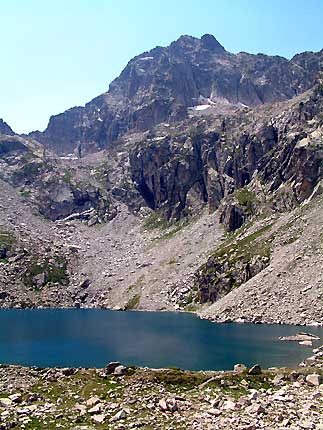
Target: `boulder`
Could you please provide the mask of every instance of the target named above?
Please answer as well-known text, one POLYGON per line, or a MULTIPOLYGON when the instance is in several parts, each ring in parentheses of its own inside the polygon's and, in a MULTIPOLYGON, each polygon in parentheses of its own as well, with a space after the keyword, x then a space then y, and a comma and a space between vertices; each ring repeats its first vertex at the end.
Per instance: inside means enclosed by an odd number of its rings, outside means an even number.
POLYGON ((161 411, 165 412, 167 411, 171 412, 175 412, 178 408, 177 403, 175 399, 169 399, 161 398, 163 399, 159 400, 158 405, 161 411))
POLYGON ((94 414, 100 414, 100 413, 102 409, 102 405, 103 407, 102 403, 97 403, 97 404, 88 410, 88 413, 93 415, 94 414))
POLYGON ((118 421, 122 419, 125 419, 127 415, 126 411, 123 409, 122 409, 116 413, 111 419, 112 422, 118 421))
POLYGON ((98 396, 94 396, 90 398, 86 401, 86 406, 91 407, 92 407, 100 402, 100 398, 98 396))
POLYGON ((7 398, 3 397, 5 398, 0 398, 0 406, 4 408, 7 408, 11 406, 13 402, 12 401, 10 398, 7 398))
POLYGON ((214 408, 212 408, 207 411, 208 414, 216 417, 221 415, 222 413, 222 411, 218 409, 214 408))
POLYGON ((62 369, 61 370, 61 371, 64 376, 70 376, 74 375, 77 371, 77 369, 73 368, 64 368, 62 369))
POLYGON ((319 386, 322 382, 322 376, 318 374, 309 374, 311 375, 307 375, 305 381, 306 379, 307 384, 311 386, 319 386))
POLYGON ((106 415, 102 414, 97 414, 92 416, 92 420, 97 424, 101 424, 105 421, 106 417, 106 415))
POLYGON ((21 403, 23 399, 22 400, 22 395, 19 393, 14 393, 16 394, 9 395, 9 399, 14 403, 21 403))
POLYGON ((81 281, 80 288, 81 288, 85 289, 89 287, 91 283, 91 280, 89 279, 85 279, 82 283, 81 281))
POLYGON ((240 373, 244 372, 247 368, 244 364, 238 364, 234 365, 234 370, 235 372, 240 373))
POLYGON ((299 372, 295 371, 292 371, 289 375, 289 379, 293 382, 297 381, 297 379, 298 379, 300 375, 299 372))
POLYGON ((312 341, 308 340, 303 341, 299 342, 299 345, 310 347, 314 346, 313 345, 312 341))
POLYGON ((237 404, 231 400, 227 400, 223 403, 222 408, 223 410, 228 411, 232 411, 236 409, 237 408, 237 404))
POLYGON ((262 405, 255 403, 249 406, 245 409, 247 413, 252 414, 258 414, 263 413, 265 412, 265 408, 262 405))
POLYGON ((123 366, 124 365, 120 365, 116 367, 113 373, 113 375, 117 376, 121 376, 125 375, 127 371, 127 367, 123 366))
POLYGON ((165 398, 163 398, 159 400, 158 405, 161 411, 167 411, 168 409, 168 407, 167 402, 165 398))
POLYGON ((0 291, 0 300, 4 300, 9 297, 9 294, 5 291, 0 291))
POLYGON ((114 373, 115 369, 121 365, 120 362, 110 362, 106 367, 106 371, 109 375, 110 374, 114 373))
POLYGON ((41 288, 46 285, 46 284, 48 280, 48 276, 47 272, 44 272, 34 276, 32 279, 32 281, 35 287, 37 288, 41 288))
POLYGON ((261 368, 259 364, 257 364, 253 366, 249 369, 248 374, 251 375, 260 375, 262 373, 261 368))

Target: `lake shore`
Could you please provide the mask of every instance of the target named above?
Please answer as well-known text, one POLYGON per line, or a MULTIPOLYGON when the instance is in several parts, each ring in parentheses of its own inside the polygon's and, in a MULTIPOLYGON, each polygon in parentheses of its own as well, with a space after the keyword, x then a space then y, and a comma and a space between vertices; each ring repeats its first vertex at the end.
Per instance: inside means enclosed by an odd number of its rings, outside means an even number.
POLYGON ((156 312, 121 312, 106 310, 84 309, 8 309, 0 311, 0 325, 2 329, 0 333, 1 361, 19 365, 49 367, 92 367, 101 368, 109 361, 118 360, 127 365, 133 364, 142 367, 157 368, 174 366, 189 370, 230 370, 238 362, 251 366, 256 362, 264 368, 271 366, 295 366, 307 356, 309 347, 316 348, 319 344, 319 338, 323 339, 323 328, 313 326, 310 331, 299 327, 283 325, 238 324, 234 323, 218 324, 197 318, 190 313, 156 312), (309 331, 317 337, 309 339, 306 345, 299 345, 299 342, 282 342, 280 338, 293 338, 301 331, 309 331))
POLYGON ((237 365, 236 371, 224 372, 200 372, 182 371, 178 369, 152 369, 120 366, 115 370, 115 366, 98 369, 72 368, 31 368, 19 366, 5 365, 0 366, 0 399, 1 429, 69 429, 73 430, 114 429, 122 430, 140 428, 148 430, 163 429, 193 429, 197 430, 214 429, 243 430, 266 429, 323 429, 323 387, 322 383, 323 369, 323 346, 296 368, 273 368, 266 370, 250 370, 237 365))
POLYGON ((158 312, 187 313, 192 314, 201 319, 220 324, 228 323, 247 324, 271 324, 310 327, 323 327, 323 320, 311 320, 309 319, 305 320, 297 319, 291 320, 283 318, 276 318, 258 315, 251 318, 241 318, 239 310, 234 313, 232 309, 230 316, 225 314, 224 315, 210 316, 207 308, 203 308, 199 310, 187 310, 179 308, 151 309, 128 309, 118 306, 108 307, 110 306, 82 306, 65 303, 67 304, 57 305, 56 303, 45 305, 34 305, 22 306, 18 304, 14 304, 0 303, 0 309, 81 309, 104 310, 109 310, 123 312, 149 312, 153 313, 158 312))

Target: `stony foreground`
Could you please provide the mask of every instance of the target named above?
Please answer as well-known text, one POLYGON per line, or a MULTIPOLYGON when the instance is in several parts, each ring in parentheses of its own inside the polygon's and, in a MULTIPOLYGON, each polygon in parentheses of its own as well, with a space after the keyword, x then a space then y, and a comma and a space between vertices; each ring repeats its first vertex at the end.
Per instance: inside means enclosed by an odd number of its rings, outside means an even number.
POLYGON ((45 369, 1 365, 0 370, 0 429, 65 429, 82 430, 105 429, 131 429, 140 428, 148 430, 163 429, 212 429, 242 430, 265 429, 323 429, 323 346, 296 369, 274 368, 262 372, 258 365, 248 370, 242 365, 236 365, 233 372, 190 372, 177 369, 147 369, 127 367, 112 363, 104 369, 45 369))

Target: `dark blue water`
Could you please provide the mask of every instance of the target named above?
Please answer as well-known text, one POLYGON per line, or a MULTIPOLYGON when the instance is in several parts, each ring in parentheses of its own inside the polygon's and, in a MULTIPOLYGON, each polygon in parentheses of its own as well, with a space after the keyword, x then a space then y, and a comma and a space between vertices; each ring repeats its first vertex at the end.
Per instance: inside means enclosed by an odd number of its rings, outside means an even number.
MULTIPOLYGON (((277 340, 280 335, 291 335, 305 328, 277 325, 225 324, 216 324, 205 320, 201 320, 190 314, 178 313, 123 312, 103 310, 89 310, 77 309, 73 310, 59 309, 13 310, 0 310, 0 363, 43 366, 84 367, 104 367, 108 362, 116 360, 128 365, 156 367, 165 367, 176 366, 184 369, 201 370, 210 370, 231 369, 235 363, 243 363, 249 366, 259 362, 263 367, 278 366, 293 366, 311 353, 310 349, 293 342, 282 342, 277 340)), ((323 328, 309 328, 310 332, 323 337, 323 328)))

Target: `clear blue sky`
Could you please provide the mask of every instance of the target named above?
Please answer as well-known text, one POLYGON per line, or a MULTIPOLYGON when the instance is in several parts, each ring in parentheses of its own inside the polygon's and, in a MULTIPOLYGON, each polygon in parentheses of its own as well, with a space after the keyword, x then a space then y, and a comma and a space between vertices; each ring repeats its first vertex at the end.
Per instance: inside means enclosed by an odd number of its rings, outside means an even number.
POLYGON ((107 89, 110 82, 119 74, 130 58, 157 45, 167 45, 184 33, 199 37, 207 32, 213 34, 226 49, 232 52, 247 51, 253 53, 277 54, 288 57, 306 50, 316 51, 323 49, 323 0, 82 0, 0 0, 1 23, 0 28, 1 47, 0 52, 0 114, 17 132, 25 132, 46 127, 50 115, 59 113, 75 105, 82 105, 107 89))

